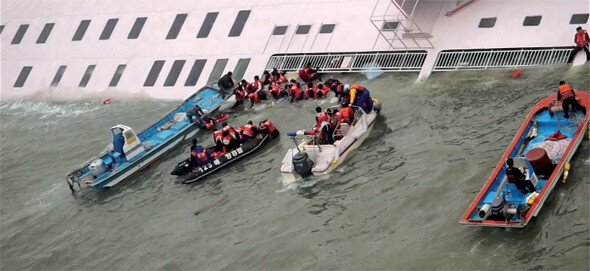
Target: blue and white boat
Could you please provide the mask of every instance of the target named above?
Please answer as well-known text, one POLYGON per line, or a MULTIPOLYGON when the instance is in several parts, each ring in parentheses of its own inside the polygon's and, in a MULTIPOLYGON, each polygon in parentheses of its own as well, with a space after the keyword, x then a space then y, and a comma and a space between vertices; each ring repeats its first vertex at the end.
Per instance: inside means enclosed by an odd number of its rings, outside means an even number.
POLYGON ((71 190, 74 191, 74 184, 89 186, 97 190, 106 187, 112 187, 134 173, 144 168, 182 141, 195 135, 199 129, 196 122, 190 123, 185 112, 194 106, 199 105, 205 114, 210 114, 217 110, 232 107, 235 103, 235 98, 232 94, 222 99, 218 89, 211 87, 203 87, 188 98, 181 104, 163 117, 137 134, 130 127, 120 124, 111 127, 113 142, 112 148, 102 153, 97 157, 87 162, 67 175, 67 181, 71 190))

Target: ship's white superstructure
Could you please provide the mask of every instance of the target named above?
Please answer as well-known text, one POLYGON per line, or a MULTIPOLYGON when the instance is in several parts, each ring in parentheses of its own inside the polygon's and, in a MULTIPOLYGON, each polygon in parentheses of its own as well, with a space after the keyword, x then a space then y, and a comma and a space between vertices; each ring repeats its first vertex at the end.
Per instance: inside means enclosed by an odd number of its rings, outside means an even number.
MULTIPOLYGON (((158 98, 185 98, 198 87, 216 80, 227 71, 234 70, 234 79, 251 79, 262 72, 273 55, 378 52, 418 53, 425 54, 414 71, 419 71, 421 77, 426 77, 434 70, 446 70, 440 59, 445 52, 455 50, 524 49, 542 50, 529 56, 549 61, 531 61, 532 65, 551 63, 552 53, 560 53, 558 62, 562 62, 572 44, 576 26, 588 27, 589 2, 585 0, 552 1, 548 0, 435 0, 378 0, 268 1, 252 0, 194 1, 92 0, 84 1, 62 0, 43 1, 35 0, 2 0, 1 29, 1 99, 14 99, 49 89, 62 89, 70 91, 101 92, 106 90, 130 93, 143 92, 158 98)), ((464 60, 452 62, 447 68, 491 62, 494 54, 467 55, 464 60)), ((355 59, 342 57, 336 68, 347 68, 346 63, 355 59)))

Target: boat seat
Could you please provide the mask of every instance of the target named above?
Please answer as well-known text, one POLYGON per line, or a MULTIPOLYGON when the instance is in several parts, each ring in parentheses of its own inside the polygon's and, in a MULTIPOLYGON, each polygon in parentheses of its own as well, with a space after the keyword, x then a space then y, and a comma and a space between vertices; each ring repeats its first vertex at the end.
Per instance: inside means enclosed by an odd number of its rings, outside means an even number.
POLYGON ((170 137, 174 134, 174 132, 169 130, 165 130, 157 132, 156 137, 157 138, 163 141, 170 137))
POLYGON ((184 120, 179 122, 178 122, 173 125, 169 128, 169 130, 178 131, 184 128, 188 123, 189 122, 184 120))

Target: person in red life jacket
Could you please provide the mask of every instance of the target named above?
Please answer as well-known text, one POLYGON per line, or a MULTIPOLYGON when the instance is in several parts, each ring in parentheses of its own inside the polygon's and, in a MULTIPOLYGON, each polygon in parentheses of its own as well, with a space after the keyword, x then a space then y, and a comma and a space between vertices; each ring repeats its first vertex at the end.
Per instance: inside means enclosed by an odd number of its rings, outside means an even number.
POLYGON ((242 87, 240 84, 235 90, 234 88, 234 93, 236 100, 236 105, 241 104, 243 103, 246 97, 246 92, 242 87))
POLYGON ((222 137, 223 131, 215 129, 213 129, 213 135, 214 141, 216 145, 215 150, 217 152, 224 152, 223 145, 223 135, 222 137))
POLYGON ((215 120, 214 120, 207 116, 203 116, 202 118, 198 118, 196 122, 197 122, 197 124, 200 129, 209 130, 213 129, 215 125, 215 120))
POLYGON ((234 128, 229 125, 225 122, 223 122, 222 125, 222 130, 223 132, 228 131, 229 134, 235 139, 239 140, 239 135, 235 130, 234 128))
POLYGON ((531 193, 536 191, 535 187, 530 180, 527 180, 525 174, 522 173, 518 168, 514 167, 514 163, 512 158, 508 158, 506 161, 507 166, 506 173, 507 181, 516 185, 519 190, 524 194, 531 192, 531 193))
POLYGON ((312 66, 311 62, 308 62, 306 66, 298 72, 300 78, 305 82, 307 82, 312 81, 317 79, 322 82, 320 74, 316 71, 318 70, 312 68, 312 66))
POLYGON ((279 137, 280 133, 272 123, 268 120, 264 120, 259 123, 259 131, 262 132, 268 133, 273 136, 273 138, 279 137))
POLYGON ((323 113, 321 107, 317 106, 315 110, 316 110, 317 113, 315 119, 316 117, 316 123, 315 128, 316 132, 322 131, 321 130, 322 126, 323 126, 329 123, 330 119, 328 115, 324 111, 323 113))
POLYGON ((240 146, 239 141, 231 135, 229 131, 225 130, 227 131, 223 131, 222 137, 223 135, 222 142, 226 152, 233 150, 239 147, 240 146))
POLYGON ((242 89, 247 93, 248 93, 248 94, 253 92, 253 89, 252 84, 247 81, 248 80, 242 79, 241 82, 242 89))
POLYGON ((311 98, 315 98, 316 94, 316 90, 312 82, 308 82, 307 87, 306 85, 305 95, 305 99, 307 100, 311 98))
POLYGON ((274 77, 268 72, 270 71, 265 70, 263 73, 261 80, 263 81, 263 85, 268 85, 274 82, 274 77))
POLYGON ((196 139, 193 139, 193 145, 195 146, 191 152, 191 164, 192 164, 194 168, 203 166, 209 163, 212 159, 211 155, 207 152, 206 148, 203 147, 199 145, 197 145, 196 139))
POLYGON ((354 111, 352 107, 350 107, 348 102, 344 101, 342 101, 341 104, 341 111, 340 111, 342 118, 341 117, 341 122, 351 125, 354 120, 354 111))
POLYGON ((262 100, 266 100, 267 99, 266 92, 262 91, 257 91, 248 95, 248 99, 250 100, 250 108, 252 108, 255 102, 256 103, 257 103, 262 100))
POLYGON ((287 83, 287 80, 285 76, 284 77, 284 73, 285 72, 281 71, 279 73, 278 71, 278 76, 276 80, 276 81, 279 85, 282 84, 287 83))
POLYGON ((290 103, 293 103, 295 101, 299 101, 304 99, 304 95, 299 86, 299 83, 294 79, 293 78, 290 82, 289 94, 290 98, 291 96, 290 103))
POLYGON ((585 116, 586 112, 586 108, 578 103, 575 97, 575 93, 571 86, 564 81, 560 81, 560 85, 557 94, 557 99, 562 101, 562 106, 564 113, 564 118, 569 118, 568 112, 570 105, 573 107, 573 111, 578 110, 578 109, 582 111, 585 116))
POLYGON ((257 135, 259 131, 259 128, 253 125, 253 123, 250 119, 245 125, 241 127, 241 143, 244 143, 255 137, 256 133, 257 135))
POLYGON ((326 97, 330 90, 331 89, 327 87, 323 84, 319 84, 317 89, 318 95, 321 91, 321 96, 324 97, 326 97))
POLYGON ((270 95, 275 99, 279 99, 280 91, 281 93, 281 88, 276 82, 272 82, 270 86, 268 88, 270 95))
POLYGON ((586 54, 587 61, 590 61, 590 52, 588 47, 590 42, 590 38, 586 30, 582 29, 582 27, 577 27, 576 29, 576 33, 574 38, 574 42, 576 46, 570 54, 567 63, 571 64, 575 56, 580 50, 584 50, 586 54))
POLYGON ((255 77, 254 75, 254 80, 252 84, 252 92, 262 91, 263 90, 264 82, 260 79, 258 75, 256 75, 255 77))

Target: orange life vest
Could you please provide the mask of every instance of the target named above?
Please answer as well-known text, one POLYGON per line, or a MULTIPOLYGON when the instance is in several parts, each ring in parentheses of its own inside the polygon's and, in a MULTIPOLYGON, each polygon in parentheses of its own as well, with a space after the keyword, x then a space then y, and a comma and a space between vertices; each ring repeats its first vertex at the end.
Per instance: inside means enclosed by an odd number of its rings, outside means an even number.
POLYGON ((341 109, 342 121, 347 123, 350 124, 352 123, 352 119, 354 115, 354 112, 352 108, 350 107, 345 107, 341 109))
POLYGON ((222 131, 221 131, 217 130, 219 131, 214 131, 213 135, 215 143, 216 141, 217 143, 217 141, 222 139, 223 138, 222 133, 222 131))
POLYGON ((203 148, 203 151, 196 154, 197 159, 198 159, 202 162, 208 161, 209 157, 208 159, 207 153, 205 148, 203 148))
POLYGON ((316 116, 317 121, 315 129, 318 130, 321 128, 323 122, 329 122, 329 117, 326 113, 322 112, 316 114, 316 116))
POLYGON ((350 89, 355 89, 358 91, 356 92, 363 91, 366 89, 364 87, 356 84, 352 84, 350 87, 350 89))
POLYGON ((574 94, 573 90, 570 85, 566 83, 567 84, 560 85, 559 87, 559 91, 561 98, 562 101, 570 97, 573 97, 574 95, 574 94))
POLYGON ((280 74, 278 79, 277 82, 279 84, 281 84, 287 82, 287 81, 286 77, 282 74, 280 74))
POLYGON ((296 97, 294 98, 296 99, 300 99, 302 94, 302 92, 300 88, 298 87, 296 83, 292 83, 291 89, 292 93, 292 96, 296 97))
POLYGON ((305 99, 314 98, 316 96, 316 92, 315 87, 311 87, 311 88, 308 86, 306 86, 305 97, 305 99))
POLYGON ((259 80, 255 80, 252 85, 253 92, 255 92, 261 90, 262 90, 263 84, 262 80, 258 79, 259 80))
POLYGON ((261 125, 261 127, 268 127, 268 131, 269 133, 273 133, 276 129, 274 125, 268 120, 265 120, 261 125))
POLYGON ((242 127, 242 134, 246 135, 250 137, 254 137, 254 129, 253 131, 254 126, 250 124, 247 124, 242 127))
POLYGON ((259 100, 258 93, 256 92, 254 92, 248 95, 248 99, 252 99, 252 98, 255 100, 252 100, 256 103, 260 101, 259 100))
POLYGON ((228 145, 230 144, 233 139, 234 138, 230 135, 226 135, 228 136, 223 137, 222 143, 227 146, 228 145))

